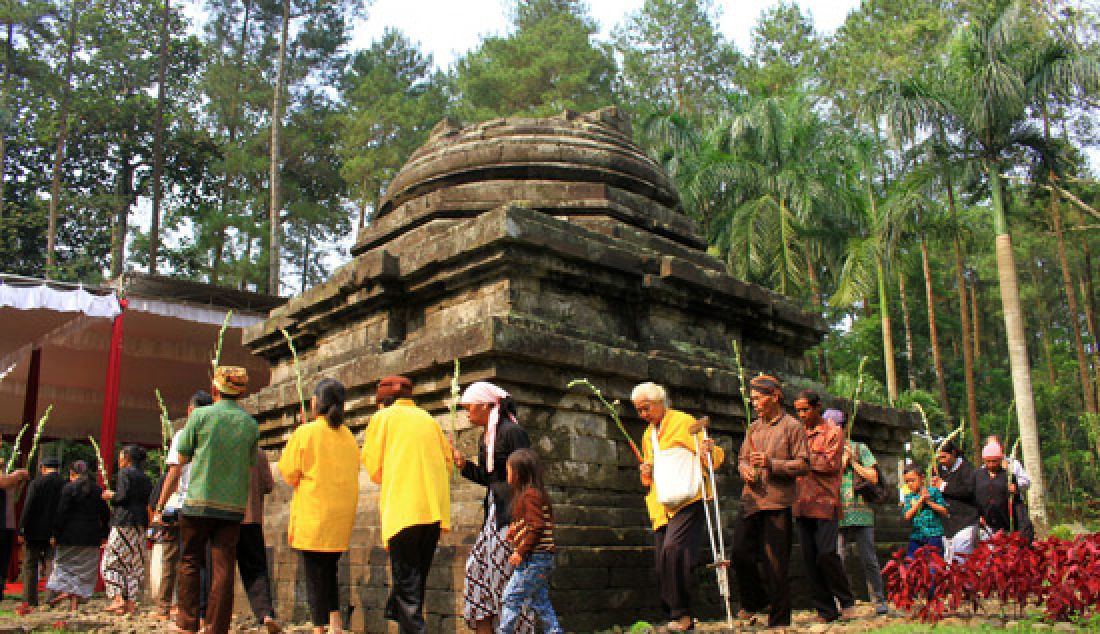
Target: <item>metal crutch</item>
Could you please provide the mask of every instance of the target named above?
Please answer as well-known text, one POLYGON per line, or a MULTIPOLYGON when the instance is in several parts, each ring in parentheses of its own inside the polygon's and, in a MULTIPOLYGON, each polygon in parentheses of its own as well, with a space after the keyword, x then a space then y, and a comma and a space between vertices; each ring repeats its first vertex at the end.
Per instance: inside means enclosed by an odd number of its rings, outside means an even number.
MULTIPOLYGON (((724 600, 727 616, 727 625, 733 629, 733 619, 728 575, 729 561, 726 556, 721 526, 720 513, 714 469, 709 451, 706 459, 711 485, 712 498, 714 505, 714 514, 713 525, 711 519, 711 512, 706 500, 705 482, 704 487, 703 504, 707 523, 708 535, 712 552, 713 563, 708 566, 715 568, 720 594, 724 600), (717 536, 717 548, 716 545, 715 532, 717 536)), ((708 438, 706 429, 709 424, 709 417, 703 416, 698 419, 697 424, 698 429, 693 430, 693 436, 702 431, 704 439, 708 438)), ((700 451, 698 437, 695 438, 696 454, 700 451)))

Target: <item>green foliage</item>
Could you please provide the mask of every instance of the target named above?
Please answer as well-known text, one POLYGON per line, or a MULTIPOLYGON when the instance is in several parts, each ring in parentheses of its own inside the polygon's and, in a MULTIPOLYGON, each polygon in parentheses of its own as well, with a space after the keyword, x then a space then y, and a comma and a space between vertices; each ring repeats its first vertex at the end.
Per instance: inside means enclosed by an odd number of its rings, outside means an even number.
POLYGON ((647 0, 641 9, 629 15, 614 32, 615 49, 622 55, 622 91, 624 99, 637 111, 674 111, 681 114, 705 112, 721 104, 715 101, 725 92, 730 90, 740 57, 733 45, 723 39, 715 23, 717 15, 711 0, 647 0))
POLYGON ((442 76, 432 71, 432 57, 424 54, 400 32, 389 29, 370 48, 355 54, 342 80, 341 88, 345 96, 346 105, 341 117, 342 125, 338 143, 343 163, 340 173, 347 182, 363 216, 377 209, 382 193, 413 150, 426 140, 429 130, 443 115, 447 103, 442 76))
POLYGON ((507 37, 489 37, 476 49, 457 62, 455 73, 455 87, 460 96, 456 109, 457 114, 467 120, 478 121, 502 116, 523 115, 544 116, 568 109, 587 111, 613 103, 612 86, 616 69, 610 46, 592 42, 597 27, 579 2, 567 0, 521 0, 516 4, 515 33, 507 37))

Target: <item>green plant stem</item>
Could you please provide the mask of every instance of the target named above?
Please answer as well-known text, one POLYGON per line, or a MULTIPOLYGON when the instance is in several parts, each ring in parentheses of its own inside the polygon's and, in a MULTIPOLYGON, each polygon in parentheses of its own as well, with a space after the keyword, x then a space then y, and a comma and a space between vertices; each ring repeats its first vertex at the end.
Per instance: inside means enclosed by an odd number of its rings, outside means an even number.
POLYGON ((863 356, 860 361, 857 374, 857 382, 855 390, 852 396, 852 412, 849 418, 846 431, 846 436, 847 440, 851 441, 855 421, 857 417, 860 402, 859 397, 860 397, 865 376, 864 369, 868 360, 868 356, 863 356))
POLYGON ((34 435, 32 441, 32 445, 25 464, 29 467, 37 450, 42 433, 53 409, 53 403, 47 407, 47 408, 44 414, 39 421, 34 435))
POLYGON ((302 422, 305 423, 307 419, 307 413, 304 394, 300 364, 299 358, 292 340, 286 329, 280 328, 280 330, 287 342, 292 356, 296 380, 296 387, 300 403, 302 422))
POLYGON ((215 368, 219 366, 220 362, 220 358, 223 346, 224 337, 225 333, 229 326, 233 313, 230 309, 226 314, 222 325, 219 331, 214 359, 213 362, 215 368))
POLYGON ((21 441, 24 434, 30 426, 28 422, 21 428, 15 439, 12 450, 12 453, 5 468, 5 474, 9 474, 14 470, 14 466, 18 459, 20 451, 21 441))
POLYGON ((89 435, 88 438, 92 445, 95 455, 97 463, 97 469, 105 489, 109 489, 109 485, 108 476, 100 447, 98 443, 93 436, 89 435))
POLYGON ((639 463, 644 463, 644 459, 642 453, 638 448, 621 421, 619 413, 617 408, 603 397, 601 390, 594 385, 587 379, 574 379, 567 384, 567 390, 577 385, 583 385, 588 387, 609 412, 616 425, 627 440, 635 456, 639 463))

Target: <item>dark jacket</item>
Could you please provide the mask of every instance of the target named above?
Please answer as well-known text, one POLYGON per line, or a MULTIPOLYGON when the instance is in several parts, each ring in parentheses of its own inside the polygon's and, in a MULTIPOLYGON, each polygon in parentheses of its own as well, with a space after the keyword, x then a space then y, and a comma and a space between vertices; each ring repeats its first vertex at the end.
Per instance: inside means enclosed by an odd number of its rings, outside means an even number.
POLYGON ((460 471, 465 478, 488 488, 483 506, 487 515, 490 495, 494 501, 496 513, 496 525, 498 530, 509 525, 511 518, 511 488, 507 481, 507 459, 514 450, 531 447, 530 439, 526 431, 520 426, 509 420, 501 420, 497 425, 494 453, 494 469, 491 474, 486 470, 487 452, 484 433, 479 444, 477 464, 467 460, 460 471))
POLYGON ((149 518, 147 507, 152 488, 152 482, 144 472, 135 467, 131 466, 120 470, 117 477, 115 494, 110 503, 112 507, 110 525, 114 527, 147 527, 149 518))
POLYGON ((79 480, 64 485, 61 492, 60 500, 54 522, 53 536, 60 545, 83 546, 99 546, 109 533, 110 513, 108 505, 102 498, 102 489, 93 482, 89 483, 89 490, 86 495, 82 490, 83 483, 79 480))
POLYGON ((975 468, 963 457, 960 465, 953 471, 941 465, 937 464, 936 472, 946 485, 942 489, 942 493, 945 499, 949 515, 942 519, 946 536, 950 537, 956 535, 959 531, 978 524, 978 511, 974 497, 975 489, 975 468))
POLYGON ((65 478, 57 471, 37 477, 29 485, 20 520, 19 529, 19 534, 29 541, 48 541, 52 534, 56 514, 65 478))
POLYGON ((984 520, 987 528, 994 532, 1001 530, 1008 531, 1010 527, 1009 499, 1008 486, 1009 482, 1007 474, 1004 469, 998 469, 992 476, 986 468, 979 468, 974 471, 974 482, 975 498, 979 512, 984 520))

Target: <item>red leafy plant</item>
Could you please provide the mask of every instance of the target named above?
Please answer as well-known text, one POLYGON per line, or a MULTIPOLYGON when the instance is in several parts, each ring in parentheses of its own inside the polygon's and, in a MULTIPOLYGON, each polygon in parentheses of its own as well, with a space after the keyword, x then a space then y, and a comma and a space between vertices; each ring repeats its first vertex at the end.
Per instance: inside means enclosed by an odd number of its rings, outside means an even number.
POLYGON ((961 561, 947 565, 939 551, 928 547, 920 548, 911 559, 906 559, 904 550, 898 550, 882 570, 889 600, 899 609, 907 612, 925 622, 937 622, 948 614, 959 614, 964 608, 972 614, 986 614, 998 608, 1003 617, 1009 609, 1015 618, 1023 618, 1030 606, 1043 607, 1044 618, 1050 621, 1083 621, 1095 614, 1100 603, 1100 533, 1079 536, 1070 541, 1052 537, 1031 543, 1018 533, 999 533, 975 547, 974 552, 961 561))

